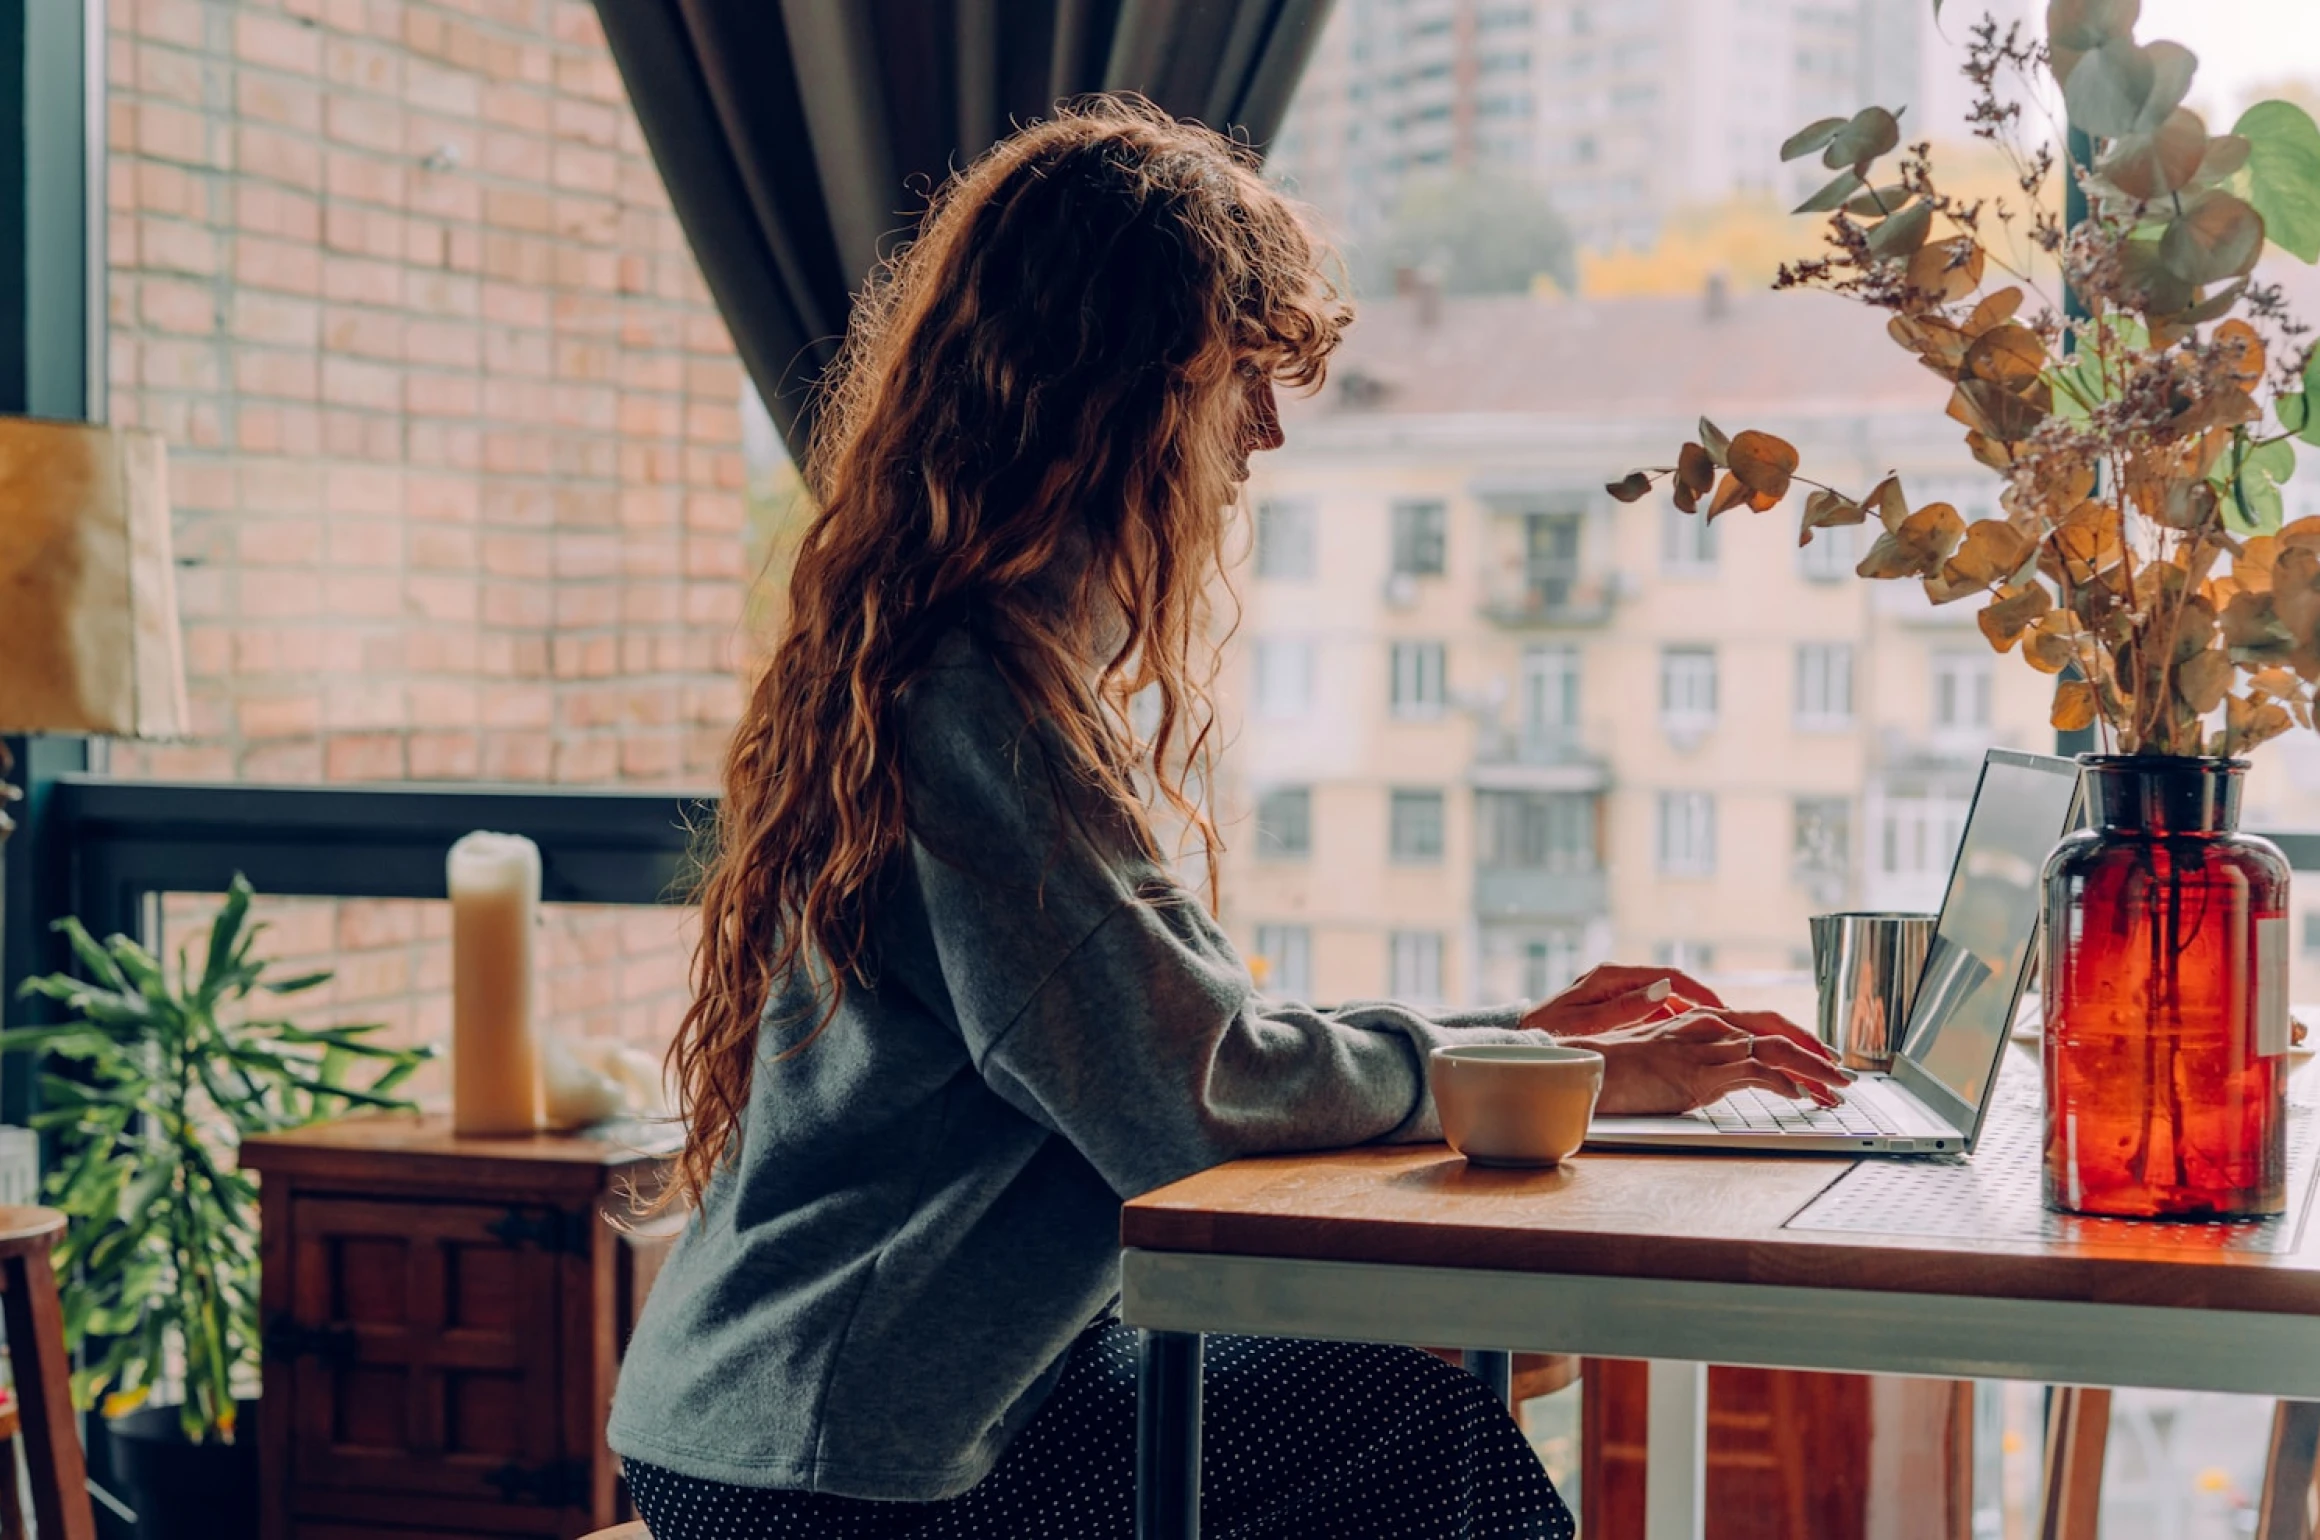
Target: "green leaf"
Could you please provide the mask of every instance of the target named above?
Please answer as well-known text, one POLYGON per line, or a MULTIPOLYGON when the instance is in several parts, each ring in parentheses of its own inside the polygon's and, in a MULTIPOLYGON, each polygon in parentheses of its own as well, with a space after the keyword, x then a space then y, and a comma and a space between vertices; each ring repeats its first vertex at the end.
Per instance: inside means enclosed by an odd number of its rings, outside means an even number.
POLYGON ((1880 258, 1904 258, 1915 253, 1929 235, 1933 210, 1931 203, 1919 202, 1880 223, 1870 230, 1867 241, 1870 252, 1880 258))
POLYGON ((278 995, 286 995, 312 989, 330 981, 335 975, 334 970, 324 969, 283 980, 267 982, 264 987, 268 992, 278 995))
POLYGON ((2181 212, 2168 224, 2157 254, 2167 269, 2190 285, 2199 285, 2243 275, 2249 271, 2260 254, 2265 236, 2264 222, 2250 205, 2226 192, 2210 189, 2183 201, 2181 212))
POLYGON ((1823 156, 1823 164, 1832 171, 1849 165, 1857 172, 1865 172, 1867 166, 1878 157, 1893 150, 1899 143, 1898 115, 1881 107, 1871 106, 1856 113, 1828 140, 1823 156))
POLYGON ((2077 58, 2063 82, 2065 101, 2071 125, 2090 134, 2110 139, 2133 134, 2156 85, 2156 68, 2149 54, 2128 36, 2114 36, 2077 58))
POLYGON ((1791 135, 1780 147, 1780 159, 1785 162, 1818 152, 1828 145, 1848 123, 1842 116, 1820 119, 1791 135))
POLYGON ((1827 212, 1846 204, 1856 193, 1866 186, 1864 179, 1855 171, 1848 168, 1791 211, 1795 214, 1827 212))
POLYGON ((2320 261, 2320 128, 2303 109, 2290 102, 2269 99, 2251 106, 2235 124, 2233 133, 2249 140, 2248 162, 2236 184, 2263 219, 2270 240, 2308 264, 2320 261))

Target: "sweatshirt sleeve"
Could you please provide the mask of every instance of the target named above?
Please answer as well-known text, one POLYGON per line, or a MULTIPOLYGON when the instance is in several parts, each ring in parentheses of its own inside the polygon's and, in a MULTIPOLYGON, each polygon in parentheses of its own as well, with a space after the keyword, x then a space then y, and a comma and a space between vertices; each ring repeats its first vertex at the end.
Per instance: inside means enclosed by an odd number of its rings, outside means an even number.
POLYGON ((979 1059, 984 1079, 1015 1107, 1071 1140, 1123 1198, 1242 1155, 1441 1137, 1425 1074, 1429 1050, 1454 1043, 1523 1041, 1517 1006, 1438 1019, 1397 1003, 1368 1002, 1327 1009, 1262 1001, 1230 943, 1191 897, 1174 888, 1140 894, 1115 910, 1053 972, 979 1059))

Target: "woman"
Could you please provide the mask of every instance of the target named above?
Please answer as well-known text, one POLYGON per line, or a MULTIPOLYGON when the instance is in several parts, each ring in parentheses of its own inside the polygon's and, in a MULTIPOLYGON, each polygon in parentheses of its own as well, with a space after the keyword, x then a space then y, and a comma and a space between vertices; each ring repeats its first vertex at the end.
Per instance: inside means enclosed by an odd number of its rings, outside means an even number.
MULTIPOLYGON (((1688 1108, 1743 1084, 1830 1101, 1842 1073, 1785 1022, 1708 1009, 1663 1022, 1668 978, 1692 1001, 1715 997, 1681 976, 1605 969, 1541 1009, 1438 1017, 1383 1003, 1320 1010, 1260 1003, 1233 947, 1174 877, 1156 825, 1210 835, 1194 792, 1210 741, 1204 611, 1250 454, 1280 444, 1273 384, 1315 385, 1347 319, 1298 220, 1231 143, 1132 100, 1103 99, 1013 136, 945 188, 911 246, 859 305, 809 467, 822 506, 797 554, 781 636, 735 738, 695 972, 697 995, 670 1058, 690 1124, 678 1185, 698 1209, 663 1268, 627 1356, 610 1427, 642 1515, 658 1538, 1126 1535, 1131 1518, 1132 1338, 1113 1318, 1120 1200, 1242 1154, 1438 1137, 1422 1068, 1433 1045, 1584 1032, 1607 1053, 1606 1106, 1629 1111, 1688 1108)), ((1215 1536, 1569 1536, 1571 1521, 1507 1412, 1462 1372, 1412 1349, 1222 1338, 1209 1351, 1204 1513, 1215 1536)))

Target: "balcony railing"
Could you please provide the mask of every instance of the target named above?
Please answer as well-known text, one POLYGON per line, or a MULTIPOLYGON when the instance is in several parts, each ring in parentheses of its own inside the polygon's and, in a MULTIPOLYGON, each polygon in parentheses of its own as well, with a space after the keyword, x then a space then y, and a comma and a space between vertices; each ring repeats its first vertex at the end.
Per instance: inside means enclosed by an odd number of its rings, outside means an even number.
POLYGON ((1482 866, 1475 869, 1474 909, 1477 920, 1579 920, 1608 914, 1607 876, 1602 870, 1566 871, 1532 868, 1482 866))
POLYGON ((1613 614, 1623 587, 1613 576, 1538 577, 1517 571, 1493 581, 1486 591, 1481 614, 1495 624, 1517 628, 1594 627, 1606 624, 1613 614))
POLYGON ((1608 758, 1587 745, 1590 736, 1601 742, 1609 737, 1608 723, 1592 733, 1577 727, 1534 729, 1486 724, 1478 736, 1470 782, 1479 790, 1600 792, 1612 783, 1608 758))

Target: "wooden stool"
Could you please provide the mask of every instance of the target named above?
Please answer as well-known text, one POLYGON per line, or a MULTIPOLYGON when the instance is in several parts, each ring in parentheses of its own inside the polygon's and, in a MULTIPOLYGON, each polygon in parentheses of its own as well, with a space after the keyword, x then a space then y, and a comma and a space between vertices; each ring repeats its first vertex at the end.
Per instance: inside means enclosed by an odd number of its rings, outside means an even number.
MULTIPOLYGON (((46 1207, 0 1206, 0 1326, 4 1326, 15 1390, 15 1411, 24 1445, 37 1533, 45 1540, 94 1540, 95 1531, 69 1383, 70 1365, 64 1342, 61 1307, 49 1252, 66 1227, 65 1215, 46 1207)), ((15 1481, 12 1460, 4 1471, 12 1505, 15 1481)))
MULTIPOLYGON (((2113 1394, 2108 1388, 2056 1387, 2050 1409, 2045 1460, 2041 1540, 2097 1540, 2101 1484, 2113 1394)), ((2276 1403, 2256 1532, 2257 1540, 2315 1540, 2311 1506, 2315 1484, 2316 1455, 2320 1455, 2320 1403, 2284 1400, 2276 1403)))

